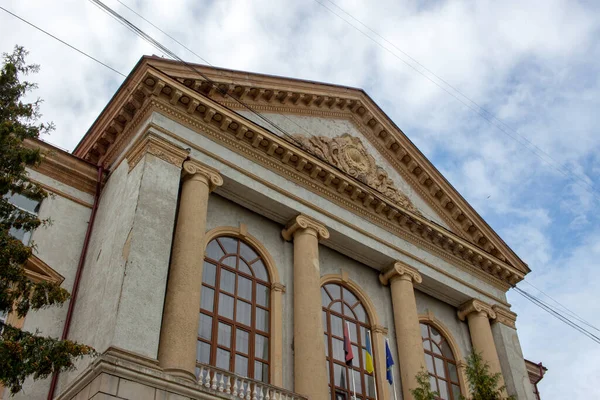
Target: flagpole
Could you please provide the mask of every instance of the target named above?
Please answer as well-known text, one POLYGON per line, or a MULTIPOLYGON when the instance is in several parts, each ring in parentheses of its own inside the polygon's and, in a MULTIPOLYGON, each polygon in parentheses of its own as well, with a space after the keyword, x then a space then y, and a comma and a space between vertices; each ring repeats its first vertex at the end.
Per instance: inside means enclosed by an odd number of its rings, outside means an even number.
MULTIPOLYGON (((356 400, 356 392, 354 370, 352 366, 353 365, 350 365, 350 369, 352 376, 352 380, 354 396, 354 400, 356 400)), ((348 333, 348 337, 350 344, 351 347, 352 345, 350 333, 349 323, 347 322, 346 322, 348 333)))
MULTIPOLYGON (((372 356, 371 354, 373 365, 373 371, 372 375, 374 384, 375 392, 375 400, 378 400, 377 385, 376 373, 375 368, 374 361, 372 356)), ((371 352, 373 352, 372 334, 371 331, 367 331, 369 343, 370 344, 371 352)))
MULTIPOLYGON (((390 366, 392 375, 392 384, 394 396, 394 400, 397 400, 397 395, 395 385, 395 379, 393 379, 393 366, 394 365, 390 366)), ((386 339, 386 346, 389 347, 389 342, 387 338, 386 339)))

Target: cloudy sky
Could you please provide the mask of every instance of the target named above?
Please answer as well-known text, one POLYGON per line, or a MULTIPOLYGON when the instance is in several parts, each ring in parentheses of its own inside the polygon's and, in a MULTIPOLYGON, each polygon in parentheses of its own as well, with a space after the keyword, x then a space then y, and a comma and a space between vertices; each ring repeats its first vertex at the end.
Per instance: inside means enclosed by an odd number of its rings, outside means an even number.
MULTIPOLYGON (((337 0, 246 0, 194 0, 146 1, 122 0, 214 65, 224 67, 363 87, 514 249, 534 270, 526 280, 595 325, 600 327, 600 215, 600 131, 600 5, 594 1, 543 0, 533 1, 337 0), (433 72, 469 98, 453 93, 472 108, 483 107, 502 132, 414 69, 452 91, 428 71, 433 72), (378 37, 351 17, 357 18, 388 41, 378 37), (359 32, 339 17, 345 18, 366 33, 359 32)), ((121 83, 122 76, 99 65, 0 11, 0 51, 7 52, 17 43, 31 51, 29 61, 41 64, 41 71, 34 79, 41 85, 34 95, 44 98, 44 119, 54 121, 58 129, 46 140, 71 151, 121 83)), ((540 386, 544 400, 600 398, 600 346, 563 324, 511 291, 508 298, 519 315, 518 328, 525 357, 545 364, 550 370, 540 386)), ((36 1, 0 0, 0 4, 126 74, 143 54, 161 54, 89 2, 79 0, 36 1)), ((106 2, 189 61, 202 62, 197 57, 181 48, 137 18, 115 0, 106 2)), ((537 289, 524 282, 519 287, 543 297, 537 289)))

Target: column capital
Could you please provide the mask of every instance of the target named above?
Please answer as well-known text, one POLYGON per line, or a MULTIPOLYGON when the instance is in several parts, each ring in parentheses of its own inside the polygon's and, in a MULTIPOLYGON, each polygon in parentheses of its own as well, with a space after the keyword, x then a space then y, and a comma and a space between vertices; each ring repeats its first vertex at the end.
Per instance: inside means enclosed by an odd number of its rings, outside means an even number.
POLYGON ((475 299, 471 299, 460 306, 457 314, 460 320, 464 321, 467 316, 474 313, 484 313, 488 319, 496 319, 497 317, 496 313, 490 305, 482 301, 475 299))
POLYGON ((173 143, 151 132, 146 134, 135 143, 127 153, 125 157, 129 167, 129 171, 133 170, 145 154, 151 154, 158 158, 179 168, 188 156, 188 151, 173 143))
POLYGON ((422 278, 420 274, 417 269, 406 264, 400 261, 396 261, 392 266, 383 273, 379 275, 380 282, 384 285, 388 285, 393 279, 398 278, 408 280, 414 283, 422 283, 422 278))
POLYGON ((388 333, 388 329, 385 327, 381 325, 374 325, 371 327, 371 331, 374 333, 382 334, 383 335, 387 335, 388 333))
POLYGON ((496 320, 497 323, 501 323, 516 330, 516 322, 517 314, 511 311, 507 308, 497 305, 492 305, 492 309, 496 314, 497 317, 496 320))
POLYGON ((191 159, 187 160, 183 163, 182 174, 183 180, 193 179, 202 180, 209 186, 209 190, 212 191, 223 184, 223 179, 219 172, 215 169, 203 164, 196 160, 191 159))
POLYGON ((282 235, 285 240, 290 241, 292 240, 295 234, 299 231, 312 231, 315 236, 319 239, 328 239, 330 236, 329 232, 325 226, 325 225, 303 214, 299 214, 291 220, 290 220, 286 226, 282 231, 282 235))

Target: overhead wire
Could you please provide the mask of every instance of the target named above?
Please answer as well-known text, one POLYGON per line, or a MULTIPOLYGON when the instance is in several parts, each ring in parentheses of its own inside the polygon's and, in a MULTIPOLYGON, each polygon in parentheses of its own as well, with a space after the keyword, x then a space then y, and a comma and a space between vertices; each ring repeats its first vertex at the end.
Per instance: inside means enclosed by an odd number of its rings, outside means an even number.
POLYGON ((563 165, 546 152, 517 131, 509 126, 477 103, 469 98, 453 86, 432 72, 405 52, 401 50, 391 42, 380 35, 375 31, 330 0, 327 0, 350 17, 363 25, 370 31, 380 37, 399 51, 404 54, 429 73, 434 76, 453 90, 466 99, 466 101, 427 75, 387 47, 334 11, 320 0, 314 0, 314 1, 345 22, 373 42, 419 74, 434 84, 492 125, 506 135, 530 151, 548 165, 576 184, 580 182, 579 186, 595 197, 600 201, 600 191, 582 177, 574 173, 570 169, 563 165))
POLYGON ((2 10, 25 23, 32 27, 56 40, 83 55, 88 58, 105 67, 122 76, 122 77, 126 77, 126 75, 105 63, 92 56, 68 43, 54 35, 32 23, 28 21, 14 13, 0 6, 0 10, 2 10))

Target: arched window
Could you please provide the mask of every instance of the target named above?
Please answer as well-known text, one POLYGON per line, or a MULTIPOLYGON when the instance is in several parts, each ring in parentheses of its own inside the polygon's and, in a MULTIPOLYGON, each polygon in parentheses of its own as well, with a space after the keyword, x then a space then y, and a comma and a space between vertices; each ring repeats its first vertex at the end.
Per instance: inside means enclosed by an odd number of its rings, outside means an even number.
POLYGON ((207 245, 203 270, 197 350, 197 361, 231 371, 243 376, 265 382, 269 381, 270 341, 270 281, 264 262, 256 251, 241 240, 231 237, 219 237, 214 239, 207 245))
POLYGON ((430 379, 432 390, 437 391, 443 400, 459 400, 461 392, 459 383, 458 370, 454 355, 448 342, 437 329, 430 325, 422 322, 420 325, 427 368, 430 375, 430 379))
POLYGON ((366 372, 367 331, 370 331, 370 322, 363 306, 354 294, 344 287, 338 284, 326 284, 321 288, 322 300, 322 315, 325 332, 324 336, 329 376, 329 386, 332 400, 345 399, 350 400, 354 395, 353 377, 357 399, 375 399, 375 387, 372 374, 366 372), (344 340, 344 326, 347 322, 349 326, 349 332, 354 358, 351 368, 345 364, 344 340))

